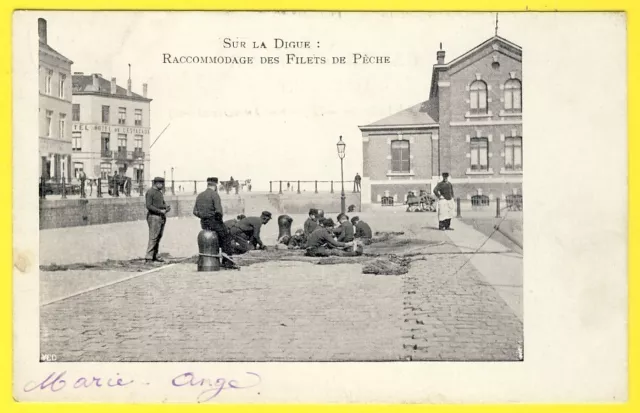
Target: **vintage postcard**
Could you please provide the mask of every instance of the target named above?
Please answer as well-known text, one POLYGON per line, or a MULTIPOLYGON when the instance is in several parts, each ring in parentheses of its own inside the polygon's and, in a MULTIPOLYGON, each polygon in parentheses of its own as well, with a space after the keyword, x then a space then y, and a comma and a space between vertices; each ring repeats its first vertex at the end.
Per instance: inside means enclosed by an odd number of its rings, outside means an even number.
POLYGON ((627 397, 627 151, 626 18, 624 13, 448 13, 18 11, 14 15, 13 47, 14 298, 14 396, 18 401, 234 403, 448 403, 625 402, 627 397))

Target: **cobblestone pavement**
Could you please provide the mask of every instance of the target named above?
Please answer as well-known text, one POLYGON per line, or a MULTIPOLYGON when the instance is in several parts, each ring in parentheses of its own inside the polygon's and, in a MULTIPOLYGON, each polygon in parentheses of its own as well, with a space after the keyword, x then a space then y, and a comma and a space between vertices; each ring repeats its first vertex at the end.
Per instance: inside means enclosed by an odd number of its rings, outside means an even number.
MULTIPOLYGON (((388 253, 410 254, 412 262, 408 273, 401 276, 378 276, 361 274, 361 264, 317 265, 303 262, 283 261, 256 264, 237 271, 223 271, 211 274, 196 273, 194 264, 180 264, 41 307, 41 353, 56 354, 58 361, 342 361, 367 360, 519 360, 522 353, 523 328, 521 322, 482 275, 469 263, 461 268, 468 259, 444 232, 433 230, 434 216, 430 214, 389 214, 367 217, 375 230, 400 230, 413 240, 429 240, 430 244, 409 244, 388 253)), ((89 286, 129 275, 114 271, 108 273, 70 272, 41 273, 41 297, 57 298, 89 286), (81 285, 72 285, 82 277, 81 285)), ((174 222, 175 231, 188 232, 174 222)))

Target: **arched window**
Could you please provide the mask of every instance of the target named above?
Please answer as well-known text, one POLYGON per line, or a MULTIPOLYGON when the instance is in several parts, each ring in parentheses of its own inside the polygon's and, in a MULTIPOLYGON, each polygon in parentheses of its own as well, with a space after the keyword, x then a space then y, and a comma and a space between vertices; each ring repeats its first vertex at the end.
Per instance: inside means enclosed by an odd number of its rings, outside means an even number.
POLYGON ((480 80, 478 80, 473 82, 470 86, 470 105, 471 113, 476 114, 486 114, 488 105, 487 104, 487 87, 486 83, 480 80))
POLYGON ((410 144, 408 140, 396 140, 391 143, 391 172, 410 173, 410 144))
POLYGON ((522 109, 522 87, 521 82, 517 79, 509 79, 505 84, 504 90, 505 90, 504 102, 505 104, 505 110, 516 112, 520 112, 522 109))

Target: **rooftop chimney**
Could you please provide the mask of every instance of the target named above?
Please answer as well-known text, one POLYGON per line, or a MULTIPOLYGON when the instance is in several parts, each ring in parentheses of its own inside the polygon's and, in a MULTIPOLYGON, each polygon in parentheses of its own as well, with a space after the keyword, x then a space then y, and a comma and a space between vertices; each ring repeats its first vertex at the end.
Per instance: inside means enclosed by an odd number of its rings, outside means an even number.
POLYGON ((441 65, 444 64, 445 58, 445 52, 446 51, 442 50, 442 43, 440 43, 440 50, 437 51, 437 64, 441 65))
POLYGON ((143 83, 142 87, 143 93, 143 97, 147 98, 147 91, 148 87, 147 83, 143 83))
POLYGON ((129 68, 129 77, 127 83, 127 96, 131 96, 132 94, 132 90, 131 71, 131 64, 128 64, 129 68))
POLYGON ((99 75, 94 73, 95 74, 92 74, 93 87, 94 91, 99 91, 99 75))
POLYGON ((47 22, 44 18, 39 18, 38 21, 38 30, 39 38, 40 42, 47 44, 47 22))
POLYGON ((110 93, 114 95, 115 95, 117 91, 116 78, 114 77, 111 78, 110 87, 110 93))

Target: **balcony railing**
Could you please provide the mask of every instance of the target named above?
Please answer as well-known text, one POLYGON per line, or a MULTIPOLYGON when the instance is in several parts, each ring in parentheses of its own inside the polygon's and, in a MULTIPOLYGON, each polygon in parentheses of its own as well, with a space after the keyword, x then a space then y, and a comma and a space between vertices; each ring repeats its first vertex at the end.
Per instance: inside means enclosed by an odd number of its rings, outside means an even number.
POLYGON ((111 150, 102 150, 101 153, 101 157, 104 158, 112 158, 113 155, 111 150))
POLYGON ((135 149, 133 152, 133 158, 136 159, 142 158, 143 160, 145 157, 145 152, 141 151, 143 150, 135 149))
POLYGON ((115 158, 119 160, 132 160, 133 158, 133 151, 119 150, 115 152, 115 158))

